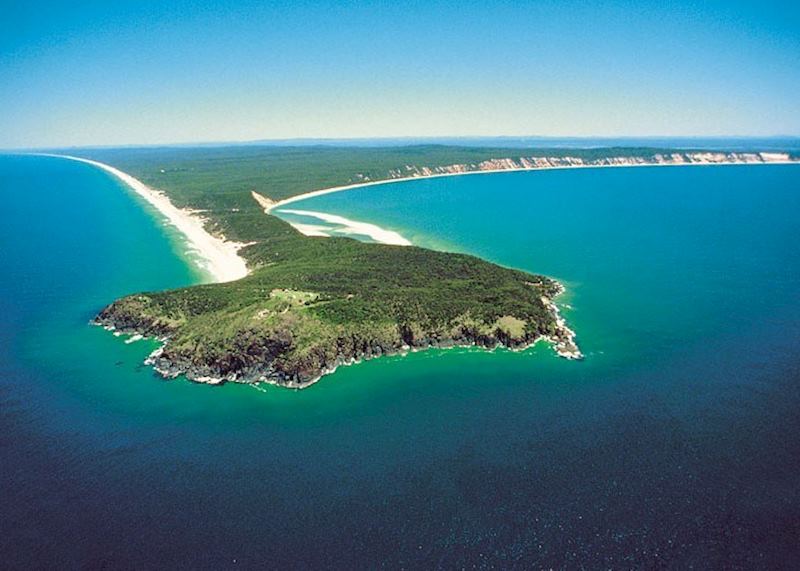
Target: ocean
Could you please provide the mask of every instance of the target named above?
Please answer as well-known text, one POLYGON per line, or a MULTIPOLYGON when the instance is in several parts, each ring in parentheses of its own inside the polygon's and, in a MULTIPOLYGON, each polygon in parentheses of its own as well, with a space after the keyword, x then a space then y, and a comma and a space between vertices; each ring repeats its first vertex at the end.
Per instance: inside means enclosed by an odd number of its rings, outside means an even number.
MULTIPOLYGON (((577 362, 558 358, 544 343, 522 353, 460 349, 425 351, 343 367, 305 391, 228 384, 216 387, 160 379, 141 363, 154 346, 149 340, 129 344, 88 322, 101 307, 123 294, 195 284, 204 280, 179 234, 114 177, 90 165, 49 157, 0 156, 0 188, 5 206, 0 237, 0 478, 3 502, 0 532, 2 568, 454 568, 634 568, 798 568, 800 546, 800 247, 800 168, 793 166, 653 167, 506 173, 422 180, 346 191, 292 203, 291 209, 330 214, 379 226, 424 247, 472 253, 501 264, 555 277, 568 287, 559 303, 587 359, 577 362)), ((293 221, 326 225, 322 220, 301 216, 293 221)))

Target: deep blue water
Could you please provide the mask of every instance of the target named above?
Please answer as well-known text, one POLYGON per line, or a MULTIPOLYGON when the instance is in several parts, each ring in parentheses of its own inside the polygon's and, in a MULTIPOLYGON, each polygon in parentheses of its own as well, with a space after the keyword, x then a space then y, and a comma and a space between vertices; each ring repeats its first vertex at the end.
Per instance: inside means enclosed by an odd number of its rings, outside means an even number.
POLYGON ((296 203, 297 208, 330 212, 391 227, 421 245, 472 252, 503 264, 553 275, 568 284, 565 312, 588 358, 580 364, 557 358, 543 345, 521 354, 459 350, 415 353, 344 368, 304 392, 228 385, 218 388, 158 379, 140 363, 153 344, 130 344, 86 323, 102 305, 125 293, 197 283, 201 276, 186 264, 180 239, 116 181, 90 165, 43 157, 0 157, 0 190, 5 206, 0 234, 0 481, 3 493, 0 546, 5 568, 323 567, 686 567, 796 568, 800 561, 800 302, 800 250, 796 242, 800 212, 800 168, 776 166, 581 170, 445 178, 353 191, 296 203))

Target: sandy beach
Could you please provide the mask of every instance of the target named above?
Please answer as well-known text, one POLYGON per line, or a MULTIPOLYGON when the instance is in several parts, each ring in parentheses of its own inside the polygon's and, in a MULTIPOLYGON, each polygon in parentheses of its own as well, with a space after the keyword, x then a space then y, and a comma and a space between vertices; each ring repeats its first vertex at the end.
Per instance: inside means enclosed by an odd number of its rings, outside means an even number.
MULTIPOLYGON (((196 213, 176 207, 164 193, 151 188, 132 176, 112 166, 96 161, 68 155, 47 154, 52 156, 86 163, 102 169, 118 178, 160 212, 177 229, 183 234, 192 252, 196 253, 198 266, 214 282, 234 281, 246 276, 248 272, 245 261, 237 252, 246 244, 229 241, 211 234, 204 228, 204 220, 196 213)), ((314 197, 353 189, 422 179, 507 172, 586 168, 611 168, 661 166, 692 166, 758 164, 798 164, 783 153, 757 153, 735 156, 738 160, 721 160, 722 156, 709 153, 693 153, 692 162, 672 161, 670 156, 664 156, 664 162, 637 162, 633 159, 618 157, 613 164, 578 164, 572 161, 568 164, 529 164, 520 167, 510 159, 497 159, 497 168, 483 168, 479 170, 458 170, 454 172, 427 172, 423 174, 350 184, 307 192, 279 201, 273 201, 255 192, 251 192, 254 198, 268 214, 289 204, 314 197)), ((308 236, 330 236, 332 227, 337 233, 366 235, 376 242, 397 245, 411 245, 410 241, 397 232, 384 229, 372 224, 325 213, 283 209, 286 213, 310 216, 329 224, 322 225, 291 223, 297 230, 308 236)), ((463 165, 450 165, 444 168, 457 168, 463 165)))
POLYGON ((195 213, 176 207, 164 193, 153 189, 126 173, 109 165, 100 162, 73 156, 49 154, 45 155, 86 163, 102 169, 118 178, 157 210, 184 236, 191 251, 196 254, 198 264, 203 272, 214 282, 225 282, 237 280, 247 275, 248 271, 245 261, 237 252, 246 244, 229 241, 211 234, 204 228, 204 220, 195 213))
MULTIPOLYGON (((798 164, 797 160, 791 160, 787 153, 777 153, 762 152, 746 154, 740 153, 742 157, 752 157, 752 160, 714 160, 714 153, 693 153, 692 156, 697 158, 696 162, 639 162, 621 157, 622 162, 611 164, 566 164, 552 165, 506 166, 509 159, 499 159, 500 167, 477 170, 462 170, 454 172, 423 174, 350 184, 312 191, 294 196, 278 201, 272 201, 268 199, 261 200, 257 199, 267 213, 292 203, 318 196, 360 188, 424 179, 458 176, 530 171, 571 169, 586 168, 618 168, 641 167, 670 166, 718 166, 770 164, 798 164)), ((449 165, 449 167, 457 167, 462 165, 449 165)))

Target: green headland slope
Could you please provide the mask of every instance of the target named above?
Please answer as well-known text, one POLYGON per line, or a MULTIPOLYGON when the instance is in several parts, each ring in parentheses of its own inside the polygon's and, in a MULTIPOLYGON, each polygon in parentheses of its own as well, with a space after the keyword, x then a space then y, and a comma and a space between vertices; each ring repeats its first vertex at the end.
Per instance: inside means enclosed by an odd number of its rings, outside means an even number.
MULTIPOLYGON (((208 231, 248 245, 240 251, 250 270, 249 276, 235 282, 197 286, 162 292, 136 293, 111 303, 98 314, 96 323, 125 332, 158 337, 166 342, 148 361, 165 376, 183 375, 205 383, 266 381, 293 387, 305 387, 342 363, 417 348, 462 344, 522 348, 543 337, 551 341, 561 356, 579 358, 573 332, 564 324, 552 300, 562 289, 553 279, 499 266, 468 255, 437 252, 421 248, 364 243, 349 238, 315 238, 303 236, 287 223, 265 213, 252 197, 254 191, 275 201, 314 190, 360 182, 467 171, 566 165, 723 161, 707 153, 650 149, 488 149, 430 146, 390 148, 282 147, 162 148, 92 150, 74 154, 107 163, 166 193, 177 206, 202 211, 208 231)), ((727 154, 727 161, 760 162, 761 156, 727 154)))

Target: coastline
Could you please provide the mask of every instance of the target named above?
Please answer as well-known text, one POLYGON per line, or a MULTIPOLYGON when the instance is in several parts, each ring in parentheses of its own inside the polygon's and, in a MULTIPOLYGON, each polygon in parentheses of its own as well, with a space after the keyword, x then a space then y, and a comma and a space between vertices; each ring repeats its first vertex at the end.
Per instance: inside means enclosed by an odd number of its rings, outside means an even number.
POLYGON ((231 282, 245 277, 249 272, 245 261, 238 253, 246 244, 231 241, 213 235, 204 228, 205 220, 194 212, 176 207, 164 193, 151 188, 132 176, 107 164, 92 160, 68 155, 48 154, 40 154, 37 156, 46 156, 82 162, 99 168, 111 174, 121 181, 153 207, 173 226, 181 233, 192 250, 196 252, 201 261, 193 260, 212 282, 231 282))
MULTIPOLYGON (((206 384, 220 384, 225 382, 272 383, 291 388, 304 388, 336 370, 338 366, 350 364, 381 355, 389 355, 408 351, 455 346, 477 346, 487 348, 505 346, 512 350, 522 350, 541 340, 546 341, 560 357, 568 359, 583 359, 582 354, 575 341, 575 332, 569 329, 553 299, 565 291, 562 285, 556 282, 559 291, 540 299, 555 321, 555 328, 551 334, 519 339, 501 336, 499 328, 494 338, 464 335, 443 339, 424 337, 413 343, 398 343, 374 353, 370 350, 340 354, 335 358, 321 363, 325 367, 308 376, 260 366, 227 374, 222 370, 188 361, 180 356, 175 360, 163 351, 169 343, 169 338, 158 338, 162 345, 147 358, 146 363, 167 379, 181 375, 193 381, 206 384)), ((424 178, 520 171, 637 166, 696 166, 750 164, 797 164, 798 160, 789 160, 788 155, 709 155, 709 160, 703 155, 675 155, 676 159, 659 155, 647 160, 628 157, 615 157, 603 160, 610 164, 588 164, 540 165, 534 166, 516 167, 512 159, 492 160, 490 164, 499 164, 498 168, 485 168, 482 162, 480 170, 438 173, 393 178, 325 189, 302 194, 276 203, 253 191, 252 195, 267 213, 287 204, 307 198, 356 188, 424 178), (733 160, 723 161, 717 157, 729 157, 733 160)), ((234 258, 242 262, 244 274, 228 279, 237 279, 248 272, 237 252, 244 244, 235 244, 212 236, 202 228, 203 221, 196 213, 179 209, 172 204, 167 197, 127 174, 103 163, 70 156, 52 155, 90 164, 113 174, 159 210, 192 241, 193 236, 178 224, 190 221, 201 231, 196 237, 202 240, 214 240, 233 253, 234 258)), ((137 328, 119 327, 120 323, 99 320, 95 322, 124 334, 133 334, 130 343, 150 334, 137 328)), ((354 221, 323 213, 299 210, 286 210, 290 213, 315 217, 323 221, 352 225, 354 221)), ((372 231, 388 232, 373 225, 355 222, 369 227, 368 231, 357 232, 374 238, 372 231)), ((202 250, 212 262, 214 250, 202 250)), ((446 169, 463 167, 463 164, 440 167, 446 169)), ((572 163, 577 160, 567 157, 566 161, 572 163)), ((544 162, 555 160, 544 158, 544 162)))
POLYGON ((394 356, 404 356, 409 353, 437 349, 442 350, 458 348, 491 351, 503 349, 513 352, 524 352, 542 341, 549 345, 557 357, 573 361, 581 361, 585 358, 576 341, 577 335, 566 323, 555 300, 566 292, 565 285, 552 278, 548 278, 556 287, 552 295, 543 295, 540 299, 555 321, 554 333, 548 335, 538 334, 518 339, 509 338, 496 332, 489 337, 485 335, 462 335, 446 338, 426 337, 389 346, 381 346, 376 349, 359 350, 348 356, 340 354, 312 377, 299 378, 274 369, 272 364, 250 367, 247 371, 224 375, 211 371, 208 366, 198 366, 170 359, 164 354, 170 342, 170 334, 156 334, 137 325, 128 324, 121 326, 111 319, 98 316, 93 322, 116 336, 128 336, 124 343, 131 343, 144 339, 152 339, 160 345, 148 355, 143 364, 151 367, 163 378, 169 380, 182 377, 194 383, 219 386, 230 382, 254 386, 267 384, 289 389, 300 390, 310 387, 326 376, 333 374, 339 367, 353 365, 381 357, 394 356))
MULTIPOLYGON (((263 208, 265 213, 269 214, 274 210, 295 202, 315 197, 359 188, 419 180, 458 176, 519 172, 595 168, 605 168, 703 166, 767 165, 800 164, 800 161, 787 158, 775 159, 770 157, 775 154, 765 152, 751 154, 760 156, 760 160, 731 160, 715 162, 710 161, 686 162, 630 162, 614 164, 590 164, 563 164, 559 165, 499 167, 477 170, 466 170, 455 172, 433 172, 429 174, 419 174, 344 185, 311 191, 277 201, 273 201, 259 195, 261 199, 256 199, 263 208)), ((511 159, 499 159, 500 163, 511 159)), ((449 168, 464 165, 448 165, 449 168)), ((736 155, 746 155, 743 153, 730 153, 736 155)), ((618 157, 623 160, 630 159, 625 157, 618 157)), ((695 153, 700 156, 707 153, 695 153)))

